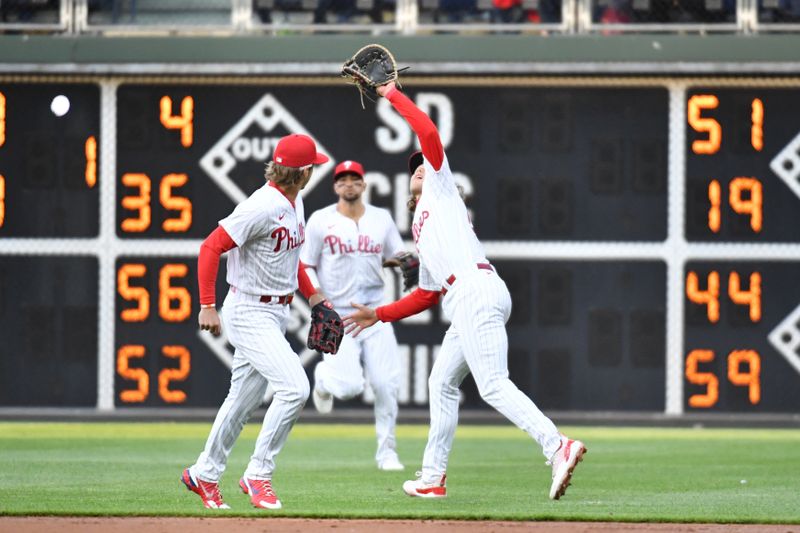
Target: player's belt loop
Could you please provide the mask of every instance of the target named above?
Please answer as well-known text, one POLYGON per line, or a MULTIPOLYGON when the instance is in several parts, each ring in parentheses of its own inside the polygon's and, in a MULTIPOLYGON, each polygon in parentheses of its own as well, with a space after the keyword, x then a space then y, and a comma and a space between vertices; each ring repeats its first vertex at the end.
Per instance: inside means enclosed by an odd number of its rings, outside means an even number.
MULTIPOLYGON (((453 287, 452 286, 456 279, 456 276, 452 273, 446 280, 447 287, 443 287, 441 291, 441 295, 444 296, 449 291, 448 287, 453 287)), ((477 263, 476 266, 479 269, 494 271, 494 269, 492 265, 488 263, 477 263)))
POLYGON ((294 294, 290 294, 286 295, 278 296, 273 296, 265 295, 260 297, 260 302, 265 303, 270 303, 274 301, 281 305, 287 305, 291 304, 293 300, 294 294))
MULTIPOLYGON (((262 303, 276 303, 282 305, 288 305, 292 303, 294 297, 294 293, 279 296, 263 295, 263 296, 241 293, 240 297, 248 299, 249 301, 253 301, 257 300, 262 303)), ((242 292, 236 287, 231 285, 230 290, 235 293, 242 292)))

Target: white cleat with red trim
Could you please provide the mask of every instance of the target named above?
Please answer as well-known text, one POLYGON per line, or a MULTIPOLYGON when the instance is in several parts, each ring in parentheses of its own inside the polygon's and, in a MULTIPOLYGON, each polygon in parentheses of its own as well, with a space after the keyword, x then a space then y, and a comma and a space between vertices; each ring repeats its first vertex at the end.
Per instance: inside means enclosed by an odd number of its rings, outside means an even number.
POLYGON ((545 463, 552 466, 552 482, 549 495, 550 499, 557 500, 564 495, 569 485, 574 470, 578 462, 582 461, 583 456, 587 451, 585 445, 580 441, 570 439, 562 435, 560 447, 551 459, 545 463))
POLYGON ((430 483, 423 482, 422 476, 422 472, 416 472, 417 479, 405 481, 403 485, 403 489, 406 494, 413 497, 430 498, 441 498, 446 497, 446 475, 442 473, 441 477, 430 483))

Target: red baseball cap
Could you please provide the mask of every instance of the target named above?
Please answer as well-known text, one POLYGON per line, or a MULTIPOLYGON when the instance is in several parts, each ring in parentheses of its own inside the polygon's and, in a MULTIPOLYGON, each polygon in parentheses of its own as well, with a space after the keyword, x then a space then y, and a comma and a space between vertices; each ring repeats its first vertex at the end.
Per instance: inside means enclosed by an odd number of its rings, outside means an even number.
POLYGON ((347 174, 354 174, 362 178, 364 177, 364 171, 363 166, 359 163, 355 161, 350 160, 346 160, 338 164, 335 169, 333 177, 334 181, 342 175, 347 174))
POLYGON ((423 154, 420 150, 411 154, 409 158, 408 163, 409 173, 413 175, 416 170, 419 166, 423 164, 423 154))
POLYGON ((330 159, 325 155, 317 151, 315 142, 309 136, 300 134, 292 134, 282 138, 278 143, 273 154, 273 161, 284 166, 294 168, 299 168, 314 164, 321 164, 326 162, 330 159))

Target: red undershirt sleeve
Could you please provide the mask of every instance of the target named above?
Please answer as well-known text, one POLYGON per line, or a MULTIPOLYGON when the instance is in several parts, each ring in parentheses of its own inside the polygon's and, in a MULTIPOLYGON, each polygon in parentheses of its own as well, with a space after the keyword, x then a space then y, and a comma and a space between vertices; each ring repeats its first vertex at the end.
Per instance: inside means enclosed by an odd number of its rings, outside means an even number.
POLYGON ((406 120, 417 135, 420 141, 420 145, 424 156, 437 172, 440 169, 444 158, 444 151, 438 131, 430 118, 423 112, 402 92, 395 88, 387 93, 385 97, 406 120))
POLYGON ((312 295, 316 293, 317 291, 305 270, 306 266, 302 261, 299 263, 298 274, 298 281, 299 289, 302 295, 307 299, 312 295))
POLYGON ((376 308, 376 314, 379 320, 383 322, 393 322, 419 313, 437 304, 440 297, 440 292, 417 288, 412 292, 401 299, 392 303, 376 308))
POLYGON ((220 257, 225 252, 237 246, 236 244, 222 226, 218 226, 202 243, 198 257, 198 280, 200 300, 200 305, 212 305, 216 303, 215 289, 220 257))

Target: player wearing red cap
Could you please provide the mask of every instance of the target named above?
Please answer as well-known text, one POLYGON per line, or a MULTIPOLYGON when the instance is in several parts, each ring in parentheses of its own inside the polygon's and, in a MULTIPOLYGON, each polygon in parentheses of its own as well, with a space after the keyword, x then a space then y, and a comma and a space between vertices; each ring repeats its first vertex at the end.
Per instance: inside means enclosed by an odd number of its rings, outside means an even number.
POLYGON ((316 292, 303 271, 298 269, 300 248, 305 239, 303 199, 299 194, 309 181, 315 165, 327 162, 327 156, 317 152, 315 142, 309 136, 293 134, 280 140, 266 169, 267 183, 238 205, 203 242, 198 259, 198 279, 201 309, 198 319, 200 328, 219 336, 222 326, 235 349, 231 370, 230 390, 217 415, 203 451, 194 464, 183 471, 182 481, 188 489, 199 495, 207 508, 228 509, 219 490, 219 480, 225 469, 229 454, 243 427, 253 411, 262 403, 268 382, 275 391, 263 422, 252 457, 239 483, 253 505, 260 508, 279 509, 282 505, 271 485, 275 457, 280 451, 309 395, 309 383, 302 365, 285 337, 293 294, 299 287, 312 306, 326 299, 316 292), (222 322, 216 308, 215 287, 220 255, 228 250, 227 279, 230 287, 222 309, 222 322))
MULTIPOLYGON (((354 311, 351 301, 370 302, 373 306, 383 301, 384 285, 381 273, 382 261, 403 251, 403 243, 398 230, 389 212, 362 202, 362 196, 366 188, 363 165, 355 161, 344 161, 335 168, 333 189, 339 198, 338 202, 314 212, 309 219, 306 231, 306 241, 301 252, 301 262, 315 287, 321 287, 340 316, 354 311)), ((334 398, 345 400, 362 393, 365 387, 364 373, 375 395, 374 411, 377 440, 376 462, 380 470, 400 470, 404 468, 397 455, 395 434, 400 376, 397 342, 391 324, 381 324, 362 337, 345 336, 336 355, 325 354, 315 368, 312 399, 319 413, 330 413, 334 398)))

